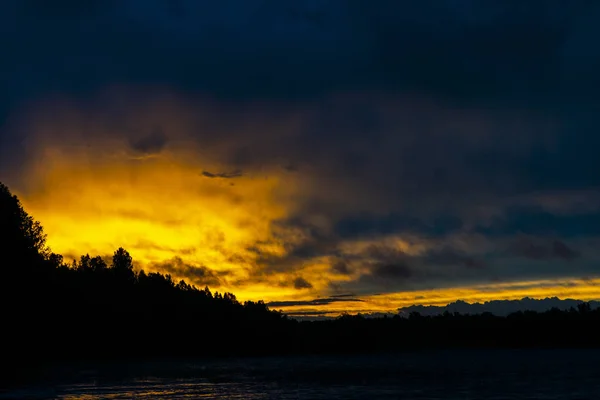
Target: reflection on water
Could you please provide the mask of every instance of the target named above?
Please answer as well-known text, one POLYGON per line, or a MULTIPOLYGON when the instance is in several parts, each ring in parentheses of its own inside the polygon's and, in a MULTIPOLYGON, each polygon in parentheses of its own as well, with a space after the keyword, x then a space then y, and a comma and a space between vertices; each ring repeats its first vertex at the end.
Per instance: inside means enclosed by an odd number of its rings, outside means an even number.
POLYGON ((524 350, 520 351, 450 351, 378 356, 269 358, 225 360, 206 362, 172 362, 55 367, 45 378, 25 388, 13 389, 0 395, 0 399, 133 399, 299 399, 561 399, 600 399, 600 350, 524 350))

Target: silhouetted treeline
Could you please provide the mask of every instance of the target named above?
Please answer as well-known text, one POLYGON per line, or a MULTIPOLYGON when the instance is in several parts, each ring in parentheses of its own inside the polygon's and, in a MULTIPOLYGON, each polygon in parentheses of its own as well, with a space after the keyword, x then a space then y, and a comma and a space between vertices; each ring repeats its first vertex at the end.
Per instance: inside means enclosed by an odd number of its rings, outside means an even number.
POLYGON ((201 289, 181 281, 176 282, 168 275, 134 270, 131 256, 122 247, 116 250, 111 260, 85 255, 70 265, 46 248, 42 227, 25 212, 17 198, 0 183, 0 264, 2 268, 0 291, 2 310, 1 325, 5 360, 18 360, 28 363, 44 359, 76 359, 162 357, 186 357, 376 352, 387 352, 419 348, 454 347, 559 347, 600 346, 600 309, 592 310, 587 303, 566 312, 554 309, 544 313, 520 312, 508 316, 447 314, 431 317, 412 314, 407 318, 400 317, 368 318, 346 315, 333 320, 299 322, 270 309, 262 302, 240 302, 230 293, 212 293, 207 287, 201 289))
POLYGON ((208 287, 201 289, 182 281, 176 282, 168 275, 134 270, 131 256, 122 247, 116 250, 111 260, 85 255, 68 266, 61 256, 50 252, 46 245, 42 227, 25 212, 16 196, 12 195, 5 185, 0 184, 0 265, 2 269, 0 288, 3 339, 9 344, 4 355, 21 358, 124 357, 198 355, 263 354, 285 335, 290 321, 280 313, 269 310, 263 302, 239 302, 232 293, 212 293, 208 287))

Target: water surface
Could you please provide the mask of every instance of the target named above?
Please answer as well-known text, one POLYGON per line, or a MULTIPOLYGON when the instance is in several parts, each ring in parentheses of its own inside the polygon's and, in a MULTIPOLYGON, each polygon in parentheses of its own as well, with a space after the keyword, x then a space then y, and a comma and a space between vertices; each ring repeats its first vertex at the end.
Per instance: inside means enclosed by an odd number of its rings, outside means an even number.
POLYGON ((541 399, 600 399, 600 350, 524 350, 516 351, 481 351, 463 351, 423 352, 381 356, 290 357, 286 358, 230 359, 215 361, 72 365, 54 366, 45 376, 25 386, 0 393, 0 399, 162 399, 316 399, 541 399))

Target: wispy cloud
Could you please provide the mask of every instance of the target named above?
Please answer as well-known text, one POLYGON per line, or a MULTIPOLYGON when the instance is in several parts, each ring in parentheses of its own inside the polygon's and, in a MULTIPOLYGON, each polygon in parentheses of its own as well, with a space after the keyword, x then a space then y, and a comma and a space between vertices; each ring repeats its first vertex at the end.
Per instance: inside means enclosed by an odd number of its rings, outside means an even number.
POLYGON ((352 297, 333 297, 315 299, 311 300, 297 301, 275 301, 267 303, 268 306, 274 308, 280 307, 303 306, 319 306, 328 305, 333 303, 352 302, 361 302, 365 301, 358 298, 352 297))
POLYGON ((231 172, 213 173, 206 171, 202 171, 202 176, 209 178, 222 178, 227 179, 240 177, 244 174, 239 170, 238 170, 231 172))

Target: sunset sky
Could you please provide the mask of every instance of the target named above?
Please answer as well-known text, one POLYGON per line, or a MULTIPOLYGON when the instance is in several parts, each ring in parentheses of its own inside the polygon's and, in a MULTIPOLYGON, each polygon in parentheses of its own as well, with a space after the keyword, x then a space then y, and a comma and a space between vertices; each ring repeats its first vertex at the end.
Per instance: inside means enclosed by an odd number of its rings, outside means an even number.
POLYGON ((296 313, 322 313, 392 311, 405 305, 553 296, 600 299, 600 121, 598 111, 600 83, 600 2, 573 0, 566 2, 450 0, 321 0, 307 1, 255 0, 8 0, 0 2, 0 42, 4 51, 0 63, 0 180, 20 197, 27 211, 43 224, 52 250, 72 259, 85 253, 110 257, 120 245, 130 251, 139 269, 163 272, 213 290, 234 292, 240 300, 265 300, 274 308, 296 313))

